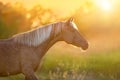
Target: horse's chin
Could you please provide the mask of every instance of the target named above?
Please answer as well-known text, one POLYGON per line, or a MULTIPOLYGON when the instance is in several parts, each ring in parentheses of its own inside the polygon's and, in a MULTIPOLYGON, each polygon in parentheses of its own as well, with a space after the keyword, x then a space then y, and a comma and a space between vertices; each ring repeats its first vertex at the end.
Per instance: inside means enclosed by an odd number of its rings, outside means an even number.
POLYGON ((89 45, 89 43, 88 42, 84 42, 74 41, 72 44, 76 47, 78 47, 82 49, 83 50, 87 50, 89 45))
POLYGON ((88 46, 84 47, 80 47, 83 49, 81 50, 87 50, 88 48, 88 46))
POLYGON ((71 44, 72 47, 77 48, 79 47, 76 46, 71 44))
POLYGON ((86 52, 86 50, 85 50, 81 47, 80 46, 70 45, 74 48, 82 50, 80 51, 82 52, 86 52))

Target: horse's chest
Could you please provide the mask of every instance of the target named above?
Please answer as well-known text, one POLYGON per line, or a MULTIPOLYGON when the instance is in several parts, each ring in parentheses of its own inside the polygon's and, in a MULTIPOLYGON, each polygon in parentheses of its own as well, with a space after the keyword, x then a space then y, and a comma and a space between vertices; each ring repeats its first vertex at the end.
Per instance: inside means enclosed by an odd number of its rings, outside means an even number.
POLYGON ((44 55, 43 56, 44 52, 43 51, 45 50, 39 49, 41 50, 37 52, 35 51, 32 55, 32 57, 31 62, 34 69, 35 70, 38 68, 41 63, 42 58, 44 55))

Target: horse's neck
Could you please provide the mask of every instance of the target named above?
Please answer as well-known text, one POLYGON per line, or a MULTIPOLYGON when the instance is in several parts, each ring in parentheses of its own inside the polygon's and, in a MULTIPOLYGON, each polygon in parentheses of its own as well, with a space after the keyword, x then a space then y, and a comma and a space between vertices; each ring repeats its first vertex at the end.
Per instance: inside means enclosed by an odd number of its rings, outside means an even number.
MULTIPOLYGON (((55 31, 59 29, 59 25, 57 28, 57 26, 53 26, 51 33, 51 35, 48 39, 48 40, 45 41, 42 45, 38 46, 36 52, 37 50, 37 54, 41 57, 44 56, 44 55, 49 49, 50 48, 57 42, 61 40, 61 38, 60 31, 57 32, 55 31)), ((60 27, 61 27, 61 26, 60 25, 60 27)))
POLYGON ((34 51, 38 51, 36 53, 40 58, 41 59, 45 54, 54 44, 60 40, 60 36, 56 37, 50 41, 47 41, 43 43, 45 44, 36 48, 38 49, 34 51))

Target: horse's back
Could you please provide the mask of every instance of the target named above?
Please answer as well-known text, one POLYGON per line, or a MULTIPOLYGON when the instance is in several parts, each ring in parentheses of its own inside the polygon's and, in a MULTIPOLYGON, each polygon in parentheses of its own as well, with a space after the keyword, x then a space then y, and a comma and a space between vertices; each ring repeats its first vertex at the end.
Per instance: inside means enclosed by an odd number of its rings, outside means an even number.
POLYGON ((8 49, 13 47, 12 44, 13 46, 13 41, 10 39, 0 39, 0 53, 1 55, 3 51, 8 51, 8 49), (2 51, 2 52, 1 53, 1 51, 2 51))
POLYGON ((13 42, 13 39, 11 38, 7 39, 0 39, 0 45, 3 44, 7 44, 13 42))
MULTIPOLYGON (((19 49, 15 43, 12 41, 14 40, 8 39, 4 40, 0 40, 0 60, 2 55, 2 57, 7 57, 8 56, 9 57, 13 55, 17 55, 18 55, 18 51, 19 49)), ((17 57, 18 56, 16 56, 16 57, 17 57)))

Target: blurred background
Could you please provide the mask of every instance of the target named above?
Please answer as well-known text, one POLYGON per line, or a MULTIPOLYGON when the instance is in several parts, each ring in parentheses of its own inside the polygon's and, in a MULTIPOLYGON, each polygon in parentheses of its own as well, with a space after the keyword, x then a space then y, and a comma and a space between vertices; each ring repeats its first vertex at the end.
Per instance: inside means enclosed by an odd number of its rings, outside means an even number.
MULTIPOLYGON (((69 45, 64 42, 59 42, 54 45, 47 53, 43 59, 42 63, 37 73, 38 74, 40 79, 45 80, 119 80, 120 78, 120 46, 120 36, 119 38, 120 30, 120 1, 118 0, 4 0, 0 0, 0 38, 3 39, 8 38, 18 33, 24 32, 43 25, 51 23, 60 21, 64 21, 72 17, 74 18, 74 21, 77 25, 80 33, 88 40, 89 44, 89 49, 85 51, 83 51, 79 48, 74 47, 71 45, 69 45)), ((0 78, 0 80, 11 80, 15 79, 20 80, 22 75, 18 76, 5 78, 0 78)))

